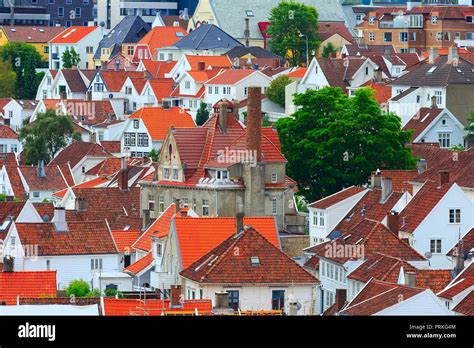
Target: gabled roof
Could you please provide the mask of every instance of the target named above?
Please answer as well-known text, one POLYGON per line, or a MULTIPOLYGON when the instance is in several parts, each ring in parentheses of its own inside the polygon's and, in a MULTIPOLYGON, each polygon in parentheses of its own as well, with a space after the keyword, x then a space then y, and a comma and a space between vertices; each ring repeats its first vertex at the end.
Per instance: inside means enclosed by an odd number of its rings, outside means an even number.
POLYGON ((73 44, 79 42, 92 32, 99 28, 94 26, 71 26, 53 38, 49 43, 56 44, 73 44))
POLYGON ((173 202, 158 218, 154 220, 152 224, 136 239, 132 246, 133 248, 138 249, 145 251, 150 251, 152 248, 152 237, 161 238, 167 237, 172 217, 176 214, 176 207, 173 202))
POLYGON ((382 82, 377 82, 373 80, 371 80, 362 85, 364 87, 368 87, 372 88, 375 92, 374 97, 378 104, 386 104, 389 100, 391 98, 392 88, 386 82, 380 81, 382 82))
POLYGON ((428 169, 424 172, 412 179, 413 182, 422 183, 429 180, 432 181, 439 181, 439 170, 449 170, 449 178, 450 182, 455 182, 461 187, 470 188, 474 188, 474 177, 472 174, 474 171, 474 148, 471 148, 465 151, 453 152, 448 150, 442 157, 432 161, 432 163, 428 163, 428 169))
POLYGON ((403 131, 410 130, 415 131, 410 141, 415 141, 432 123, 441 114, 444 109, 440 108, 428 108, 424 107, 419 110, 405 125, 402 129, 403 131))
POLYGON ((220 73, 216 76, 207 81, 206 84, 217 84, 234 85, 253 74, 257 74, 260 73, 256 70, 248 69, 225 69, 220 73))
POLYGON ((132 119, 141 119, 148 131, 153 141, 162 141, 165 139, 168 132, 171 128, 185 128, 194 127, 195 124, 190 114, 179 107, 172 107, 168 109, 165 109, 161 107, 143 107, 132 114, 129 118, 132 119))
POLYGON ((454 280, 452 280, 450 284, 444 289, 437 293, 437 296, 447 299, 451 299, 459 294, 469 288, 474 288, 474 262, 471 262, 462 272, 458 274, 454 280))
POLYGON ((104 157, 104 158, 112 156, 111 153, 104 149, 103 147, 96 143, 77 141, 72 143, 68 146, 59 152, 51 161, 48 166, 54 165, 58 165, 69 164, 73 169, 85 156, 100 157, 104 157))
POLYGON ((373 279, 372 279, 344 309, 340 313, 343 315, 351 315, 364 316, 373 315, 381 311, 397 304, 401 301, 405 301, 410 298, 425 291, 425 289, 408 287, 403 285, 395 284, 373 279))
POLYGON ((323 58, 321 57, 316 59, 321 69, 328 82, 331 87, 340 87, 344 92, 349 85, 349 80, 353 79, 355 74, 367 60, 366 58, 352 57, 346 59, 330 58, 323 58))
POLYGON ((296 79, 302 79, 306 74, 308 68, 304 67, 300 67, 302 68, 298 68, 287 74, 286 74, 289 78, 296 79))
POLYGON ((133 44, 138 42, 148 33, 151 28, 140 16, 133 16, 126 16, 106 35, 102 38, 94 55, 94 59, 100 59, 102 52, 101 53, 102 48, 110 48, 113 46, 114 48, 110 56, 111 57, 120 51, 121 45, 129 43, 133 44))
POLYGON ((3 31, 9 42, 39 43, 48 43, 52 39, 64 31, 65 27, 49 26, 2 26, 3 31))
POLYGON ((461 314, 470 316, 474 316, 474 290, 472 290, 468 295, 453 308, 453 311, 461 314))
POLYGON ((367 53, 376 53, 383 54, 387 50, 386 49, 390 51, 391 55, 396 53, 394 48, 393 45, 368 45, 350 44, 346 44, 345 47, 347 51, 349 56, 352 56, 363 55, 367 53))
POLYGON ((36 298, 45 297, 56 297, 56 271, 19 271, 17 272, 0 272, 0 302, 6 302, 6 305, 16 305, 18 297, 36 298))
POLYGON ((173 45, 182 50, 186 49, 197 50, 210 50, 219 49, 228 50, 236 46, 242 46, 241 43, 229 35, 220 28, 212 24, 203 24, 194 30, 186 36, 173 45))
POLYGON ((282 60, 282 57, 270 51, 260 47, 256 46, 236 46, 225 53, 225 55, 229 57, 232 61, 235 58, 247 58, 249 54, 253 57, 258 58, 270 58, 282 60))
POLYGON ((102 140, 101 142, 100 140, 100 145, 107 151, 111 153, 120 153, 121 151, 121 143, 119 140, 113 141, 115 140, 102 140))
POLYGON ((172 79, 168 78, 154 78, 149 80, 148 81, 148 82, 158 102, 163 102, 161 101, 165 98, 171 97, 170 96, 173 90, 174 81, 172 79))
POLYGON ((125 230, 127 231, 121 230, 112 230, 112 235, 117 247, 119 253, 131 253, 133 252, 131 247, 132 245, 136 240, 139 236, 140 232, 135 230, 125 230))
POLYGON ((124 269, 124 272, 129 274, 135 276, 146 270, 151 267, 154 260, 153 256, 151 251, 146 254, 146 255, 135 262, 124 269))
POLYGON ((149 31, 138 43, 140 45, 147 45, 149 48, 152 55, 156 53, 156 49, 164 47, 173 45, 183 37, 187 35, 187 31, 181 27, 167 26, 156 26, 149 31))
POLYGON ((81 75, 80 70, 76 69, 63 69, 59 71, 63 76, 67 83, 72 93, 79 92, 84 93, 87 91, 87 87, 81 75))
MULTIPOLYGON (((379 175, 382 179, 385 178, 387 179, 390 178, 392 183, 392 190, 396 192, 408 192, 412 195, 413 186, 410 182, 413 178, 417 176, 418 174, 417 170, 381 170, 379 175)), ((373 177, 377 174, 372 171, 371 176, 373 177)))
POLYGON ((453 185, 452 183, 445 184, 440 186, 437 182, 427 181, 423 186, 416 194, 404 209, 400 213, 399 217, 400 223, 400 231, 411 233, 415 231, 417 227, 421 224, 428 215, 444 196, 453 185))
MULTIPOLYGON (((236 233, 236 222, 234 218, 220 217, 200 217, 200 218, 176 216, 174 222, 181 260, 182 268, 184 269, 216 247, 226 239, 236 233)), ((280 249, 279 238, 275 221, 273 217, 244 217, 244 224, 254 228, 272 244, 276 247, 280 249)))
POLYGON ((69 186, 62 174, 58 166, 44 166, 45 176, 43 177, 38 176, 37 167, 29 166, 18 166, 18 169, 21 174, 22 178, 26 181, 30 191, 40 190, 53 191, 58 191, 69 186))
MULTIPOLYGON (((427 165, 427 169, 431 169, 431 168, 436 166, 443 161, 449 158, 452 159, 453 153, 450 149, 445 149, 441 148, 438 142, 434 143, 415 143, 407 144, 407 147, 410 148, 414 157, 425 160, 427 165)), ((424 182, 423 180, 419 182, 424 182)))
POLYGON ((118 251, 106 222, 102 221, 67 221, 68 231, 62 232, 56 231, 54 224, 50 222, 34 223, 16 223, 16 228, 22 245, 38 245, 38 256, 77 255, 106 254, 116 254, 118 251))
POLYGON ((213 56, 191 55, 186 55, 185 58, 191 67, 191 71, 199 71, 199 63, 204 63, 205 70, 207 70, 211 67, 212 68, 229 68, 233 65, 231 61, 227 55, 217 56, 213 56))
POLYGON ((117 71, 111 70, 106 71, 102 70, 98 72, 101 76, 109 92, 118 92, 122 89, 123 85, 128 77, 133 78, 144 78, 144 73, 139 71, 125 71, 121 70, 117 71))
POLYGON ((11 152, 7 153, 0 153, 0 166, 6 165, 7 166, 17 166, 18 164, 17 158, 15 153, 11 152))
POLYGON ((150 72, 153 77, 156 78, 165 78, 165 74, 169 73, 174 67, 175 66, 177 62, 175 61, 166 62, 164 61, 142 60, 141 63, 142 64, 146 71, 150 72))
POLYGON ((461 239, 447 254, 454 257, 455 251, 461 253, 461 252, 466 253, 471 252, 469 251, 474 250, 474 228, 471 228, 461 239), (461 242, 462 244, 462 251, 461 248, 461 242))
POLYGON ((340 35, 342 37, 346 40, 350 42, 354 42, 354 38, 347 28, 344 21, 319 21, 319 35, 322 42, 326 40, 336 34, 340 35))
POLYGON ((253 228, 248 228, 236 235, 232 235, 206 254, 194 262, 179 274, 184 277, 200 283, 241 284, 302 284, 319 284, 318 280, 271 243, 253 228))
POLYGON ((305 249, 306 252, 314 254, 317 256, 342 264, 352 259, 359 259, 362 257, 367 257, 373 253, 378 252, 405 260, 424 260, 425 258, 412 248, 405 242, 400 239, 384 225, 378 221, 370 220, 366 218, 353 227, 349 232, 343 233, 338 237, 327 242, 305 249), (331 253, 327 253, 327 249, 337 251, 337 247, 346 245, 355 246, 363 246, 364 255, 360 255, 356 252, 353 257, 344 254, 340 256, 337 252, 331 253))
POLYGON ((350 187, 342 190, 334 194, 321 199, 315 202, 310 204, 309 207, 313 208, 322 209, 326 209, 351 197, 364 191, 364 188, 355 186, 350 187))
POLYGON ((18 139, 18 134, 14 131, 9 126, 5 125, 0 125, 0 139, 18 139))
POLYGON ((184 300, 183 307, 177 308, 170 306, 170 300, 151 299, 147 299, 145 303, 141 300, 137 299, 126 299, 104 298, 104 316, 138 316, 142 315, 153 316, 157 316, 166 315, 167 313, 178 314, 194 314, 197 309, 199 315, 207 315, 212 314, 212 304, 211 300, 204 299, 198 300, 184 300))

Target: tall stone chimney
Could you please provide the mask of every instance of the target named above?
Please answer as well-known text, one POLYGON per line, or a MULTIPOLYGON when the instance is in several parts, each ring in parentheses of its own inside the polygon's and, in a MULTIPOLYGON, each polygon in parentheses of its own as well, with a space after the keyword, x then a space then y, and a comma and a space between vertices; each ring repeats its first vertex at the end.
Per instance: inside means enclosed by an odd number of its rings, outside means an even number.
POLYGON ((44 160, 40 160, 38 161, 37 172, 37 176, 41 178, 47 177, 46 176, 45 169, 44 160))
POLYGON ((219 102, 219 115, 218 120, 219 126, 222 132, 225 133, 227 132, 228 122, 228 102, 225 100, 223 100, 219 102))
POLYGON ((390 178, 382 178, 381 183, 381 198, 380 202, 383 203, 391 196, 393 190, 392 189, 392 179, 390 178))
POLYGON ((437 173, 439 173, 439 185, 441 186, 450 182, 450 178, 449 171, 445 170, 441 170, 437 173))
POLYGON ((345 289, 336 289, 336 293, 335 297, 336 297, 335 301, 336 311, 338 312, 342 309, 345 304, 347 295, 347 290, 345 289))
POLYGON ((388 229, 394 233, 394 234, 398 235, 399 229, 399 213, 393 210, 387 214, 387 225, 388 229))
POLYGON ((182 294, 181 289, 181 285, 171 285, 170 292, 170 307, 175 308, 180 308, 184 305, 182 305, 181 294, 182 294))
POLYGON ((122 157, 121 162, 121 169, 119 173, 118 174, 118 186, 120 190, 128 190, 128 174, 127 161, 126 157, 122 157))
POLYGON ((248 102, 247 125, 246 140, 247 150, 251 151, 256 154, 256 159, 258 163, 262 160, 261 145, 262 132, 261 129, 261 87, 251 86, 253 87, 248 87, 248 102))

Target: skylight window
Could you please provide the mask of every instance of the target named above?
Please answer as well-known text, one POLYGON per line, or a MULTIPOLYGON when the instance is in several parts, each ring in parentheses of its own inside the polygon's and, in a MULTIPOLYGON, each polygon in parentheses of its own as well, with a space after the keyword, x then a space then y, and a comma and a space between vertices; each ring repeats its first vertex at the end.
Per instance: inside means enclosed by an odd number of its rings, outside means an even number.
POLYGON ((5 231, 6 229, 9 225, 11 221, 10 219, 6 219, 2 224, 0 227, 1 232, 2 231, 5 231))
POLYGON ((434 72, 437 68, 437 66, 434 66, 430 68, 427 72, 427 73, 431 73, 430 74, 434 72))
POLYGON ((254 17, 254 12, 251 10, 246 10, 245 12, 247 17, 254 17))
POLYGON ((181 32, 176 32, 176 36, 179 37, 184 37, 184 34, 181 32))
POLYGON ((252 266, 256 266, 260 265, 260 261, 258 256, 253 256, 250 258, 251 264, 252 266))

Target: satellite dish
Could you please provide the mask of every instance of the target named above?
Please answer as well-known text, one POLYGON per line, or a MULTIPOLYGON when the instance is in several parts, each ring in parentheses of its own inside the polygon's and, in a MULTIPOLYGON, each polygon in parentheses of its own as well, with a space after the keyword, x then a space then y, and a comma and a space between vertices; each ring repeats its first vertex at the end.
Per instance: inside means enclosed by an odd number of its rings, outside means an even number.
POLYGON ((432 253, 431 252, 427 252, 423 255, 428 259, 431 259, 432 255, 432 253))
POLYGON ((112 99, 113 98, 113 94, 109 94, 109 99, 112 99))

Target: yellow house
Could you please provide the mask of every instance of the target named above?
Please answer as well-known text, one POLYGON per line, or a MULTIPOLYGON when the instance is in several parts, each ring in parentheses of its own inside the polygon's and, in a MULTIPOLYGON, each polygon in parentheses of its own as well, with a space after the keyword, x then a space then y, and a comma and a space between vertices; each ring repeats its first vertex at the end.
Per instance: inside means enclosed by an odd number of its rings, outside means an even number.
POLYGON ((21 42, 30 44, 35 47, 39 54, 43 57, 46 62, 49 60, 49 49, 48 42, 56 36, 63 32, 65 28, 63 27, 37 26, 0 26, 0 47, 11 42, 21 42))

